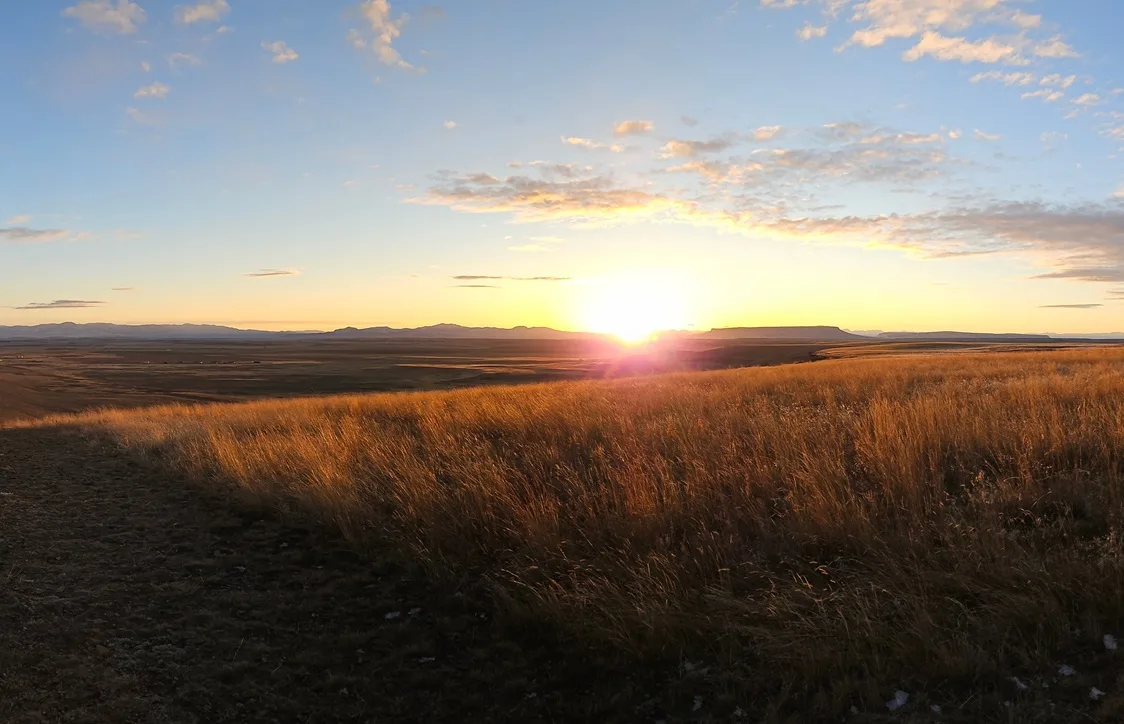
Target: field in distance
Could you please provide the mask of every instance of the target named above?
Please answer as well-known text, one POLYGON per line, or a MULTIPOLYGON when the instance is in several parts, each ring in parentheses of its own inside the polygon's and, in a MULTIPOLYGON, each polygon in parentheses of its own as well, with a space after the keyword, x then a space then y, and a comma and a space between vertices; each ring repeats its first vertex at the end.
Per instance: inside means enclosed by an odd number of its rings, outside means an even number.
POLYGON ((674 370, 702 370, 808 361, 832 343, 693 340, 641 350, 601 340, 396 339, 372 340, 300 338, 289 340, 209 340, 181 341, 79 340, 32 342, 0 342, 0 421, 105 407, 134 407, 173 402, 211 402, 344 393, 442 389, 487 385, 599 378, 674 370))
MULTIPOLYGON (((173 479, 194 480, 224 496, 337 530, 364 556, 392 552, 437 580, 474 581, 485 589, 513 639, 547 626, 580 650, 597 650, 651 676, 624 686, 598 709, 600 719, 835 721, 1114 721, 1124 710, 1115 636, 1124 634, 1124 556, 1119 541, 1124 504, 1120 450, 1124 449, 1124 349, 1093 348, 1044 351, 873 356, 778 367, 395 395, 360 395, 101 413, 41 422, 38 429, 75 432, 129 451, 173 479)), ((544 702, 578 701, 591 690, 546 692, 540 681, 514 706, 520 720, 566 720, 575 710, 538 708, 544 702)), ((381 695, 378 682, 348 681, 369 702, 381 695)))

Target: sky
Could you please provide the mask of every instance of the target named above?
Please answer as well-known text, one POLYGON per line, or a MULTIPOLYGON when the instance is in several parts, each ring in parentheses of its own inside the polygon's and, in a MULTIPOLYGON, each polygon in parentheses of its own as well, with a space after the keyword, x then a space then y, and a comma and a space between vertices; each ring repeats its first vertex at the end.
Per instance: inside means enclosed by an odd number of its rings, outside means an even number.
POLYGON ((825 324, 860 330, 944 330, 1075 333, 1124 332, 1124 45, 1124 4, 1114 0, 485 0, 437 4, 398 0, 81 0, 9 0, 0 39, 0 325, 60 322, 209 323, 264 329, 321 329, 449 323, 627 332, 666 328, 825 324))

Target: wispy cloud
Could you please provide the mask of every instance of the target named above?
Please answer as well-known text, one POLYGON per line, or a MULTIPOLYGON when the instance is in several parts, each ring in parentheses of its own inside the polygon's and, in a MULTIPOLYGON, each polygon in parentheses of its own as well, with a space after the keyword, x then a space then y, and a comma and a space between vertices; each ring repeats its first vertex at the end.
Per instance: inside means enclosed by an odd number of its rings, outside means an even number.
POLYGON ((36 243, 65 240, 74 236, 70 230, 48 229, 33 229, 22 226, 11 226, 6 228, 0 228, 0 242, 27 243, 36 243))
POLYGON ((136 287, 115 287, 110 289, 111 291, 118 292, 130 292, 138 290, 136 287))
POLYGON ((991 142, 999 141, 1004 137, 1000 134, 988 133, 976 128, 973 135, 976 140, 991 142))
POLYGON ((155 82, 149 85, 139 88, 134 93, 134 98, 140 99, 147 98, 163 99, 170 93, 171 89, 168 85, 160 82, 155 82))
POLYGON ((511 281, 534 282, 552 282, 571 281, 570 277, 543 276, 523 277, 484 275, 458 275, 450 278, 457 281, 497 281, 502 280, 511 281))
POLYGON ((77 20, 84 26, 95 32, 107 32, 123 34, 134 34, 146 19, 146 13, 141 6, 129 0, 85 0, 63 10, 63 16, 77 20))
POLYGON ((660 149, 659 154, 660 158, 691 158, 703 154, 723 151, 734 145, 734 138, 727 136, 706 141, 673 139, 669 141, 660 149))
POLYGON ((261 47, 272 54, 272 62, 282 64, 295 61, 299 58, 299 54, 294 50, 288 46, 286 42, 280 40, 272 42, 262 42, 261 47))
POLYGON ((400 37, 405 26, 409 19, 409 15, 404 13, 393 18, 390 0, 364 0, 359 6, 359 12, 367 23, 366 32, 355 29, 350 30, 348 36, 349 40, 357 50, 372 50, 382 64, 407 70, 416 70, 424 72, 424 68, 418 68, 405 60, 394 46, 395 41, 400 37))
POLYGON ((562 238, 554 236, 539 236, 535 237, 531 237, 527 243, 509 246, 509 250, 518 252, 537 253, 554 251, 558 245, 564 242, 562 238))
POLYGON ((579 137, 567 137, 563 136, 561 139, 563 143, 591 150, 608 150, 615 153, 623 152, 624 148, 616 144, 608 144, 597 142, 591 139, 579 137))
POLYGON ((157 115, 143 111, 134 107, 128 107, 125 111, 126 115, 135 123, 142 126, 156 127, 161 125, 160 119, 157 115))
POLYGON ((97 307, 106 304, 102 301, 62 299, 49 302, 38 303, 34 302, 21 306, 14 307, 18 310, 39 310, 62 309, 72 309, 97 307))
POLYGON ((614 134, 618 136, 637 135, 650 133, 654 130, 655 126, 654 122, 643 120, 628 120, 618 123, 614 128, 614 134))
POLYGON ((1084 304, 1060 304, 1040 305, 1039 308, 1050 309, 1094 309, 1103 307, 1105 305, 1098 303, 1086 303, 1084 304))
POLYGON ((1033 73, 1025 72, 1006 72, 995 70, 975 74, 970 79, 970 83, 979 83, 983 81, 997 81, 1009 86, 1023 86, 1032 85, 1037 82, 1037 78, 1033 73))
POLYGON ((443 125, 446 129, 451 130, 455 130, 458 126, 458 122, 451 120, 446 120, 443 125))
POLYGON ((227 0, 204 0, 195 4, 177 6, 175 14, 176 22, 183 24, 190 24, 204 22, 219 23, 225 15, 231 11, 227 0))
POLYGON ((814 26, 809 22, 806 21, 804 25, 796 32, 796 36, 802 40, 807 41, 812 39, 825 37, 828 31, 828 25, 818 26, 814 26))
POLYGON ((772 139, 782 132, 782 126, 762 126, 754 130, 752 134, 755 140, 764 141, 772 139))
POLYGON ((497 289, 502 288, 498 285, 482 284, 458 284, 456 285, 451 285, 455 288, 487 289, 497 289))
POLYGON ((169 55, 167 59, 168 64, 173 68, 178 68, 188 66, 201 66, 203 61, 199 58, 191 54, 180 52, 176 52, 169 55))
POLYGON ((296 276, 300 275, 299 270, 289 269, 262 269, 255 272, 246 273, 242 276, 253 278, 264 278, 279 277, 296 276))
POLYGON ((1047 88, 1041 88, 1031 92, 1022 93, 1021 99, 1041 99, 1046 102, 1051 103, 1056 102, 1064 98, 1064 93, 1058 90, 1054 90, 1047 88))
POLYGON ((29 215, 22 214, 20 215, 16 215, 8 219, 5 224, 9 226, 23 226, 30 223, 33 218, 29 215))

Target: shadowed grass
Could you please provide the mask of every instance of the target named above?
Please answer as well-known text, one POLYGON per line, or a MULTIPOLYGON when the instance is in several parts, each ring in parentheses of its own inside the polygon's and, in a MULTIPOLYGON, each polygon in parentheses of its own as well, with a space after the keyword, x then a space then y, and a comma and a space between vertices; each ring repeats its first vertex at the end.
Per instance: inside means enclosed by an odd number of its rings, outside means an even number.
MULTIPOLYGON (((108 412, 75 418, 83 427, 108 433, 122 444, 259 502, 323 520, 357 541, 389 542, 436 569, 484 575, 510 605, 638 655, 703 656, 721 663, 733 690, 762 714, 798 710, 833 716, 855 703, 879 707, 895 687, 929 692, 933 701, 981 690, 973 706, 993 703, 1011 673, 1055 670, 1059 656, 1094 650, 1103 633, 1123 630, 1124 560, 1118 539, 1122 519, 1121 452, 1124 448, 1124 352, 1104 348, 1050 352, 958 355, 828 361, 810 365, 595 382, 108 412)), ((1113 690, 1100 707, 1120 706, 1113 690)))

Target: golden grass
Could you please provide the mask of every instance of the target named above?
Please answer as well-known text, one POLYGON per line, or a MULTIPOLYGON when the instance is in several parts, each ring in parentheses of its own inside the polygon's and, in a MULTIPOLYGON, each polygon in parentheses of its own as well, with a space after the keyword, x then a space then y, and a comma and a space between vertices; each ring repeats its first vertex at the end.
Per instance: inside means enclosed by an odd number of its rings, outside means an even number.
POLYGON ((971 354, 829 361, 806 365, 596 382, 109 412, 78 418, 80 423, 202 479, 232 486, 249 499, 318 517, 357 540, 388 541, 435 568, 485 575, 510 605, 634 652, 700 655, 738 667, 742 691, 781 711, 796 696, 823 714, 841 711, 857 697, 875 700, 891 686, 918 689, 1003 680, 1014 671, 1056 669, 1058 656, 1094 647, 1103 632, 1124 632, 1124 560, 1118 538, 1124 511, 1124 352, 1109 348, 1027 353, 971 354))

